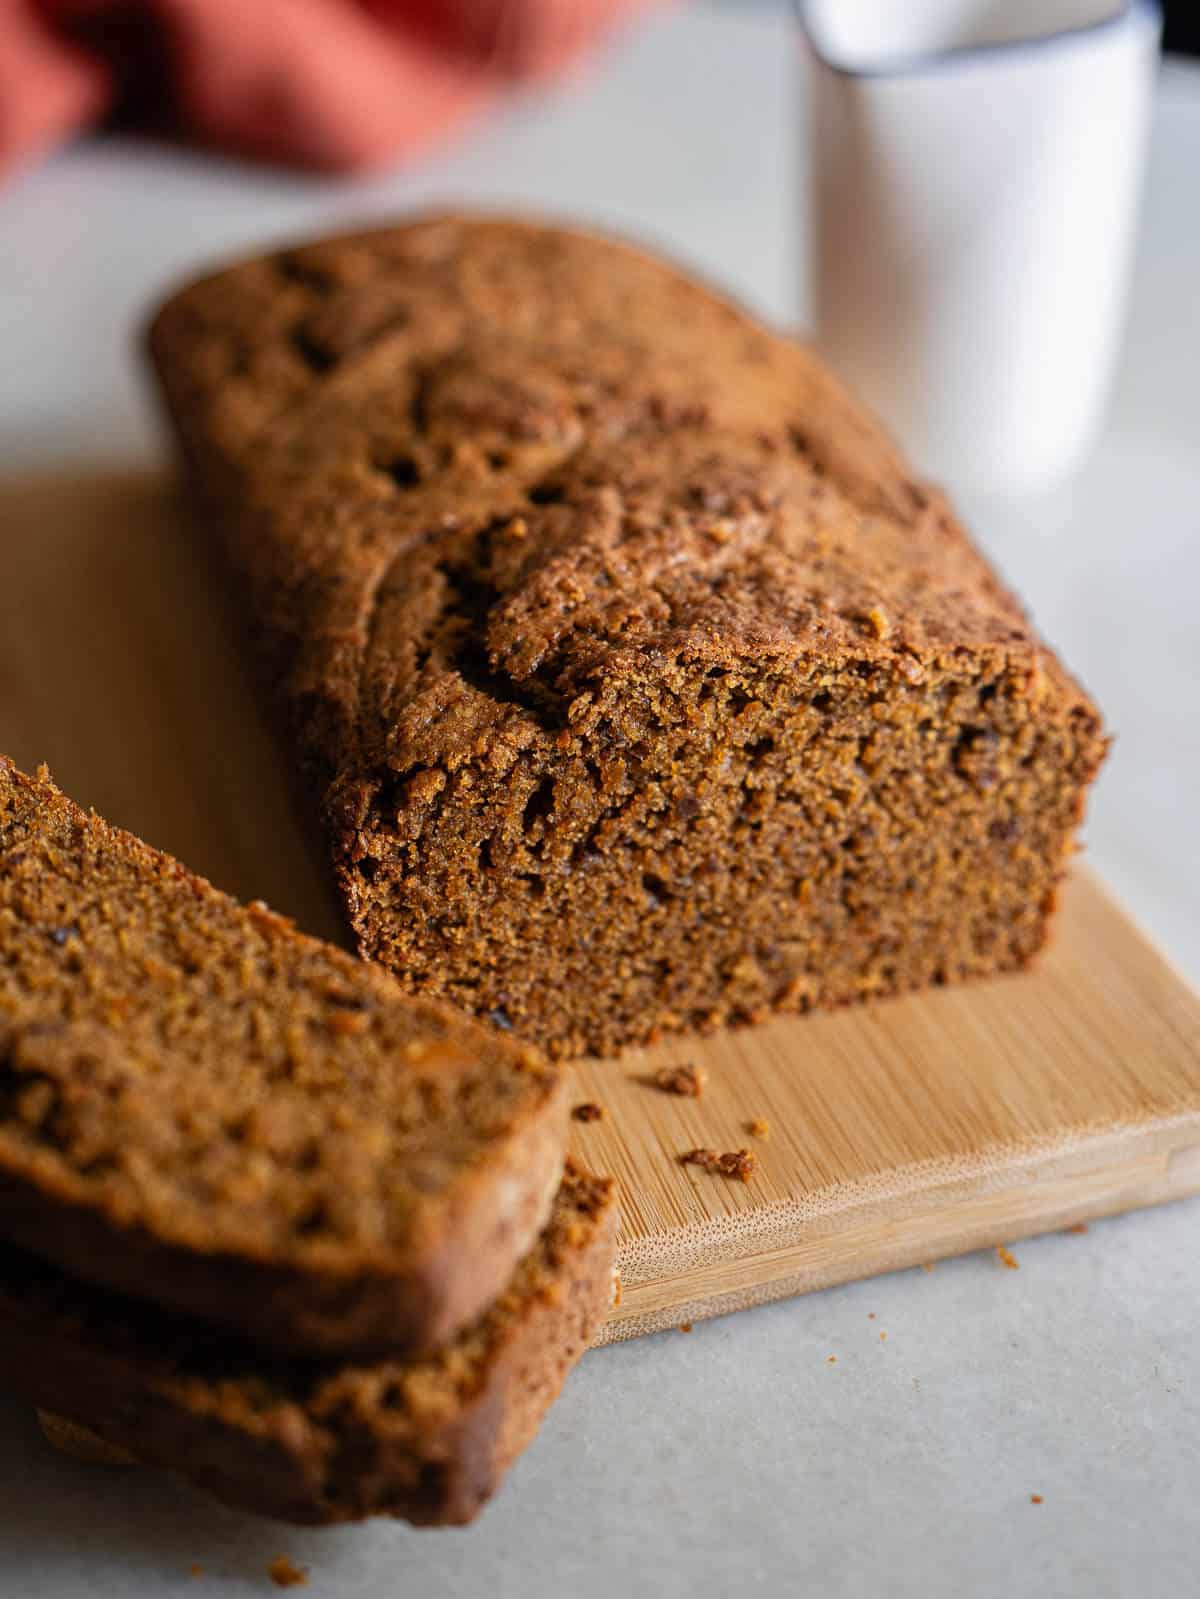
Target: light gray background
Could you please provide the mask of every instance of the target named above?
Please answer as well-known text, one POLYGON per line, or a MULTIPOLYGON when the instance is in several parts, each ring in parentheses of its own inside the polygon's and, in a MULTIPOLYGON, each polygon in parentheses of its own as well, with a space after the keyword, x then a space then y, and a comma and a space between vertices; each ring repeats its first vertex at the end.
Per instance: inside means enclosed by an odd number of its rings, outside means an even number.
MULTIPOLYGON (((588 1356, 497 1503, 468 1532, 422 1533, 391 1525, 318 1533, 275 1527, 223 1511, 168 1478, 81 1468, 51 1455, 20 1402, 0 1400, 0 1594, 29 1599, 269 1593, 264 1566, 281 1549, 313 1571, 307 1593, 339 1596, 676 1595, 787 1592, 821 1596, 1178 1596, 1200 1589, 1200 1204, 1183 1204, 1019 1246, 1020 1272, 1002 1270, 990 1254, 838 1290, 588 1356)), ((437 200, 549 209, 656 238, 778 319, 803 314, 797 59, 785 11, 698 8, 653 21, 620 45, 583 83, 522 104, 411 173, 344 188, 125 142, 86 143, 0 195, 0 470, 145 466, 163 451, 129 340, 149 301, 197 262, 284 236, 437 200)), ((1105 708, 1120 737, 1087 830, 1093 860, 1186 971, 1200 976, 1198 799, 1200 768, 1200 69, 1171 64, 1162 77, 1127 346, 1106 435, 1076 483, 1035 502, 968 505, 969 520, 1105 708)))

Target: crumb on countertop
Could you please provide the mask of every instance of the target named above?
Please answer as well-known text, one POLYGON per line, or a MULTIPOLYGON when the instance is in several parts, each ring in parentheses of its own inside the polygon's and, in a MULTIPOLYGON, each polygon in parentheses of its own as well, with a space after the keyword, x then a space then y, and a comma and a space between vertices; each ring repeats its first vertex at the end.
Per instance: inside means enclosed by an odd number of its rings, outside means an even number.
POLYGON ((881 1330, 879 1334, 879 1338, 880 1342, 887 1342, 887 1333, 885 1330, 881 1330))
POLYGON ((1041 1505, 1044 1501, 1043 1496, 1035 1493, 1030 1495, 1030 1503, 1037 1505, 1041 1505))
POLYGON ((574 1119, 581 1122, 591 1122, 606 1118, 606 1112, 603 1106, 594 1102, 585 1102, 575 1106, 572 1113, 574 1119))
POLYGON ((743 1149, 722 1153, 706 1148, 696 1148, 681 1156, 681 1163, 696 1165, 720 1175, 735 1177, 744 1182, 748 1182, 756 1167, 757 1158, 749 1149, 743 1149))
POLYGON ((770 1137, 771 1128, 768 1120, 763 1117, 756 1117, 747 1122, 747 1132, 753 1137, 765 1140, 770 1137))
POLYGON ((995 1253, 1001 1264, 1006 1268, 1012 1270, 1019 1270, 1019 1262, 1010 1250, 1005 1246, 1001 1245, 996 1247, 995 1253))
POLYGON ((1078 1235, 1087 1234, 1089 1230, 1087 1222, 1078 1222, 1065 1229, 1069 1234, 1078 1235))
POLYGON ((189 1569, 189 1576, 194 1579, 201 1578, 204 1574, 204 1569, 203 1565, 197 1562, 193 1562, 189 1569))
POLYGON ((826 1364, 833 1364, 837 1362, 837 1358, 836 1354, 831 1354, 827 1357, 826 1364))
POLYGON ((308 1569, 296 1566, 286 1555, 280 1554, 270 1563, 267 1569, 271 1580, 277 1587, 286 1588, 304 1585, 308 1582, 308 1569))
POLYGON ((686 1321, 679 1324, 677 1330, 681 1333, 690 1334, 693 1330, 693 1323, 690 1321, 686 1321))
POLYGON ((921 1267, 922 1271, 926 1273, 931 1273, 934 1269, 934 1263, 930 1262, 922 1262, 921 1267))
POLYGON ((655 1082, 658 1088, 665 1092, 687 1097, 701 1098, 707 1074, 700 1068, 691 1063, 685 1063, 677 1066, 660 1068, 655 1075, 655 1082))

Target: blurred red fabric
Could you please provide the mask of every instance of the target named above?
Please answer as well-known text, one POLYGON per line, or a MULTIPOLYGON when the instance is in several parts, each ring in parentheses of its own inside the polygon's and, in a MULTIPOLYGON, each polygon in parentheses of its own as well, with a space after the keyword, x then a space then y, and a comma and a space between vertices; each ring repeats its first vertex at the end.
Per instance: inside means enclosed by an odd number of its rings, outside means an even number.
POLYGON ((654 0, 0 0, 0 179, 75 132, 112 114, 251 157, 343 173, 364 169, 416 148, 487 104, 507 85, 560 71, 582 55, 610 25, 654 0))

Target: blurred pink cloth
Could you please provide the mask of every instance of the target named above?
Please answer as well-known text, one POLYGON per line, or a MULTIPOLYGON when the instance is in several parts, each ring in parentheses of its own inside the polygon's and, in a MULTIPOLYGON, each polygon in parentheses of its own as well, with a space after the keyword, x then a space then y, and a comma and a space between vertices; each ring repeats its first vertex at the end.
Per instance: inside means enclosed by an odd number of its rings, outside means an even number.
POLYGON ((361 170, 417 147, 488 103, 507 84, 555 73, 577 59, 615 21, 653 0, 0 0, 0 177, 110 113, 251 157, 338 172, 361 170))

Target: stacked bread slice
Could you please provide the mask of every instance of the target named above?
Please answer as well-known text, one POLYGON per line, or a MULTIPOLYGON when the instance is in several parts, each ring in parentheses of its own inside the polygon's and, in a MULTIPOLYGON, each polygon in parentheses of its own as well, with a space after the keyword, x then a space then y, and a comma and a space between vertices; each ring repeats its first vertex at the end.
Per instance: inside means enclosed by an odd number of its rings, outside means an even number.
POLYGON ((176 1469, 230 1503, 291 1520, 325 1522, 388 1512, 426 1523, 470 1520, 528 1438, 609 1304, 615 1219, 608 1184, 564 1164, 565 1114, 561 1077, 532 1051, 436 1003, 411 1000, 383 974, 301 934, 261 906, 241 907, 175 862, 75 806, 43 774, 31 779, 0 760, 0 1382, 144 1460, 176 1469))

